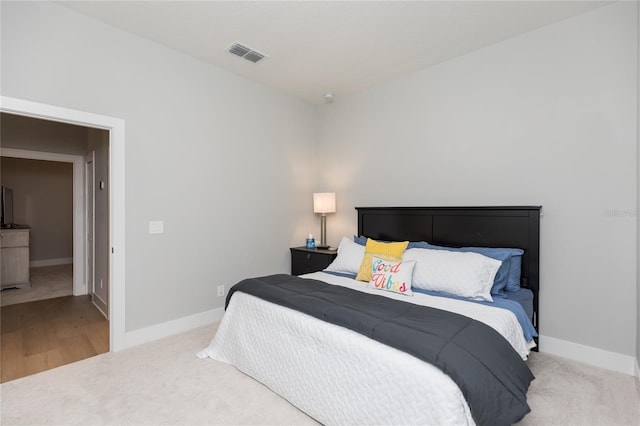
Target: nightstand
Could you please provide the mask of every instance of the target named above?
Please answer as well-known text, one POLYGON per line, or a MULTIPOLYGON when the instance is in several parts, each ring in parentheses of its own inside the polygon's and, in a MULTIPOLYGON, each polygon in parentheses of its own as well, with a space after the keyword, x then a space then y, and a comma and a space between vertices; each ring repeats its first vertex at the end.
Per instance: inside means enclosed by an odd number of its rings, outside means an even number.
POLYGON ((290 248, 291 254, 291 275, 298 275, 320 271, 326 268, 337 256, 337 250, 319 249, 308 249, 305 247, 295 247, 290 248))

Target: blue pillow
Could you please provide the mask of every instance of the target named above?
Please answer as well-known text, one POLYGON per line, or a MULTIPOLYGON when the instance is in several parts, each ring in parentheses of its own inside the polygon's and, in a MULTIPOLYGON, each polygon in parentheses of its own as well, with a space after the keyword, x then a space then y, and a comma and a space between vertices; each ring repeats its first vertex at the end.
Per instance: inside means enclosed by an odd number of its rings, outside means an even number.
POLYGON ((510 265, 508 279, 507 284, 505 288, 506 291, 518 291, 520 288, 520 283, 522 260, 522 255, 523 251, 520 250, 521 254, 517 255, 516 254, 512 255, 510 265))
MULTIPOLYGON (((429 248, 430 244, 426 242, 421 241, 419 242, 409 242, 407 249, 414 248, 429 248)), ((355 236, 354 234, 354 242, 360 245, 366 245, 367 239, 367 237, 361 236, 355 236)))
POLYGON ((409 242, 407 249, 412 248, 429 248, 433 247, 432 245, 424 241, 416 241, 412 242, 409 242))
POLYGON ((354 242, 360 245, 365 246, 366 246, 367 238, 368 237, 360 236, 355 236, 354 234, 354 242))

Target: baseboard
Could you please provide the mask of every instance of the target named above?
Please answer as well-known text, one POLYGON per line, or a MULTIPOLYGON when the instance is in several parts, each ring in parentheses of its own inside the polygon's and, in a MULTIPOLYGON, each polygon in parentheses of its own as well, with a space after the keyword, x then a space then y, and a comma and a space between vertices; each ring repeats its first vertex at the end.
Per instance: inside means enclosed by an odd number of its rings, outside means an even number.
POLYGON ((108 315, 108 307, 106 302, 96 294, 92 294, 91 297, 92 302, 95 307, 100 311, 107 320, 109 320, 108 315))
POLYGON ((602 368, 634 376, 639 377, 637 360, 632 356, 625 355, 559 339, 541 335, 540 338, 540 351, 542 352, 560 356, 602 368))
POLYGON ((636 357, 635 364, 635 374, 634 374, 637 379, 640 380, 640 366, 637 358, 636 357))
POLYGON ((214 323, 221 320, 225 310, 222 307, 186 317, 181 318, 156 325, 137 330, 126 332, 124 338, 124 346, 116 348, 111 348, 112 352, 128 348, 187 331, 202 326, 214 323))
POLYGON ((52 266, 71 264, 73 263, 73 258, 68 258, 50 259, 30 261, 29 264, 30 268, 35 268, 39 267, 52 266))

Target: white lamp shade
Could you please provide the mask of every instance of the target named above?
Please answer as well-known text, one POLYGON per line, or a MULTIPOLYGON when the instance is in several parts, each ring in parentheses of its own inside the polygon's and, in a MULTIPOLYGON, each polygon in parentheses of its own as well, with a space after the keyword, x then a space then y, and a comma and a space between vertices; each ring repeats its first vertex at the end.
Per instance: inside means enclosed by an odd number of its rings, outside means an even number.
POLYGON ((314 193, 313 196, 314 213, 336 213, 335 193, 314 193))

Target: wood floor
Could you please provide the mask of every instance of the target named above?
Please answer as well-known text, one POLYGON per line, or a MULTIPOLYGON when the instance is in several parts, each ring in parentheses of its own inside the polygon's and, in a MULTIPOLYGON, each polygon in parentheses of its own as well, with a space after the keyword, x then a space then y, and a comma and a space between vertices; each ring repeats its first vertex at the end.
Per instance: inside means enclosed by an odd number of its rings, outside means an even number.
POLYGON ((91 302, 89 296, 66 296, 51 299, 5 306, 0 309, 0 383, 33 374, 103 353, 109 351, 109 323, 91 302))

